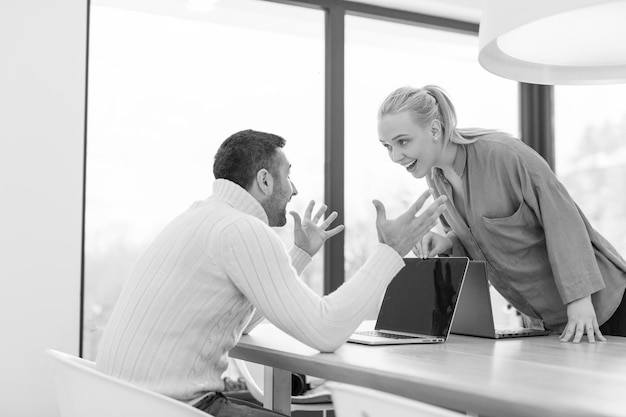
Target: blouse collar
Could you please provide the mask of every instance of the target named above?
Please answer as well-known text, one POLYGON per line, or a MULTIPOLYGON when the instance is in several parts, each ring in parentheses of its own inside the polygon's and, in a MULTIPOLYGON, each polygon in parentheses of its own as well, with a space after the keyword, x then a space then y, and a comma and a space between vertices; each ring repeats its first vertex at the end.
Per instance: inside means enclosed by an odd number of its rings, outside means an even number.
POLYGON ((466 167, 467 159, 467 151, 465 145, 459 145, 457 150, 453 164, 453 170, 458 176, 462 178, 466 167))

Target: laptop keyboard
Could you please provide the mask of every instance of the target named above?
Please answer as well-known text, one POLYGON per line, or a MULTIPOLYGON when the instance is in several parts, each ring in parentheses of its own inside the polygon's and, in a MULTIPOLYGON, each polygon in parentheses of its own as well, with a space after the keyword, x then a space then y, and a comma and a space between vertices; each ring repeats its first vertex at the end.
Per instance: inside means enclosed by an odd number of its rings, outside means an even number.
POLYGON ((357 331, 356 333, 361 335, 370 336, 380 337, 392 339, 406 339, 421 338, 418 336, 412 336, 400 335, 381 331, 377 330, 366 330, 362 331, 357 331))

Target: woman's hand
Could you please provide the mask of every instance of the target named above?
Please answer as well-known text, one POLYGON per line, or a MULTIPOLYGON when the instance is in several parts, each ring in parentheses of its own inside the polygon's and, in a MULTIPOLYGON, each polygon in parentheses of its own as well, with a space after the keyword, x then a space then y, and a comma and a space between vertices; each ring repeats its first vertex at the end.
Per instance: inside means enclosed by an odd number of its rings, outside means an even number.
POLYGON ((425 259, 429 257, 434 257, 451 249, 453 244, 451 239, 433 232, 428 232, 418 244, 413 249, 413 253, 419 258, 425 259))
POLYGON ((323 245, 325 241, 339 233, 345 228, 342 224, 330 230, 326 230, 329 226, 337 217, 337 212, 332 212, 319 226, 318 223, 328 208, 325 204, 321 206, 313 218, 311 218, 312 213, 315 203, 312 199, 305 210, 304 220, 301 220, 300 215, 294 211, 289 212, 294 219, 294 244, 298 247, 306 252, 312 257, 316 254, 323 245))
POLYGON ((419 216, 417 214, 431 194, 431 190, 426 190, 408 210, 395 219, 391 220, 387 220, 385 206, 378 200, 373 201, 376 211, 376 225, 379 241, 390 246, 401 256, 405 256, 422 238, 430 229, 435 226, 438 219, 441 214, 445 209, 446 196, 440 196, 431 203, 429 207, 423 211, 419 216))
POLYGON ((570 342, 570 338, 573 343, 579 343, 586 332, 589 343, 594 343, 596 338, 601 341, 606 341, 599 328, 594 307, 591 301, 591 295, 571 302, 567 306, 567 311, 568 321, 566 326, 560 337, 561 342, 570 342))

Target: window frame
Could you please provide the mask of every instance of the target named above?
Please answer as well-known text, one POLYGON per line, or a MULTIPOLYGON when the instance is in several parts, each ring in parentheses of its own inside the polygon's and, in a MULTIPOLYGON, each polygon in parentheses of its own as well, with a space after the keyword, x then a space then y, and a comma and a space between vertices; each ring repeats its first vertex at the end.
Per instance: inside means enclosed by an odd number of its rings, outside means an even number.
MULTIPOLYGON (((344 224, 344 105, 345 82, 344 77, 345 49, 345 15, 351 15, 441 30, 452 31, 478 36, 479 24, 460 20, 349 1, 335 0, 259 0, 295 6, 321 9, 325 14, 325 74, 324 169, 324 198, 329 210, 338 212, 337 224, 344 224)), ((550 165, 554 170, 553 87, 520 83, 520 128, 522 139, 546 158, 550 165)), ((340 286, 345 281, 344 250, 344 238, 342 233, 325 243, 324 254, 324 294, 328 294, 340 286)), ((83 261, 81 277, 80 355, 83 349, 84 301, 85 274, 83 261)), ((83 234, 82 256, 84 260, 84 234, 83 234)), ((87 163, 85 151, 85 167, 87 163)), ((83 202, 83 214, 85 209, 83 202)))
MULTIPOLYGON (((325 111, 325 163, 324 198, 329 210, 338 212, 336 224, 344 224, 344 177, 345 125, 344 114, 345 82, 344 78, 345 66, 345 15, 350 15, 388 21, 401 24, 415 25, 440 30, 445 30, 478 35, 478 24, 464 21, 366 4, 348 1, 332 0, 262 0, 292 5, 322 9, 325 14, 325 111)), ((345 282, 344 248, 345 244, 344 234, 339 234, 324 244, 324 294, 329 294, 345 282)))
MULTIPOLYGON (((338 213, 337 224, 344 224, 344 111, 345 15, 351 15, 441 30, 458 32, 478 36, 479 24, 460 20, 342 0, 260 0, 298 6, 319 8, 325 12, 325 139, 325 170, 324 190, 325 202, 330 210, 338 213)), ((519 83, 519 118, 521 139, 543 156, 554 170, 553 86, 519 83)), ((344 252, 345 239, 342 233, 325 243, 324 252, 324 295, 332 292, 345 281, 344 252)))

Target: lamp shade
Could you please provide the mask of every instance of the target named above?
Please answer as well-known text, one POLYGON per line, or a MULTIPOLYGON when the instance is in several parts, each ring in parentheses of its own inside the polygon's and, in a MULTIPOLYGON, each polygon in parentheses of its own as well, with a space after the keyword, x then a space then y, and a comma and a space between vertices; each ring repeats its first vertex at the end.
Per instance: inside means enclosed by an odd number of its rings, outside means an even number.
POLYGON ((479 62, 488 71, 505 78, 534 84, 569 85, 626 83, 626 0, 486 0, 479 28, 479 62))

